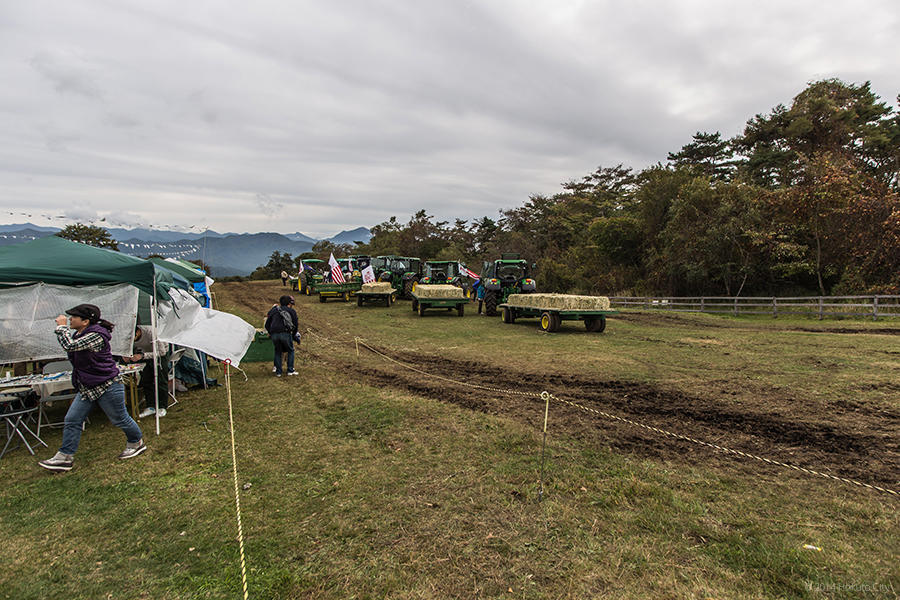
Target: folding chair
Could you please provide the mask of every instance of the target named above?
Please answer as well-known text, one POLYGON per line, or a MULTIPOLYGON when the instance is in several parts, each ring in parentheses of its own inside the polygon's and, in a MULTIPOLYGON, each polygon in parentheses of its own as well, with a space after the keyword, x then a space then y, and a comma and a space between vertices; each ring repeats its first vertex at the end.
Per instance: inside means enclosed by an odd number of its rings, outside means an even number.
MULTIPOLYGON (((75 389, 70 391, 65 391, 46 396, 41 396, 38 403, 39 408, 38 412, 37 435, 39 435, 42 424, 46 427, 58 427, 63 425, 64 421, 53 422, 45 422, 47 419, 44 409, 45 405, 60 401, 70 401, 74 399, 76 395, 75 389)), ((71 362, 67 360, 62 360, 49 363, 44 366, 43 373, 45 375, 69 371, 73 368, 71 362)))
POLYGON ((0 459, 7 451, 12 441, 18 436, 25 445, 31 455, 35 455, 34 451, 25 436, 23 430, 29 434, 39 443, 46 447, 48 446, 39 436, 29 428, 24 419, 31 416, 39 410, 37 406, 26 407, 22 400, 22 392, 31 393, 30 388, 16 388, 3 392, 0 396, 0 419, 4 422, 7 436, 7 440, 0 454, 0 459))

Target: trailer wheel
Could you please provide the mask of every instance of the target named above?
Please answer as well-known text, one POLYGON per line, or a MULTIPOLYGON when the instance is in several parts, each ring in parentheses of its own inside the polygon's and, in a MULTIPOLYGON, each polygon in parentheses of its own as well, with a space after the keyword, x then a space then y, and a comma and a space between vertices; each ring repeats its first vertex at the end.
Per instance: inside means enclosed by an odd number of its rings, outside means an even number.
POLYGON ((508 307, 504 306, 501 310, 501 316, 503 322, 509 324, 514 322, 514 318, 512 312, 508 307))
POLYGON ((319 294, 319 302, 321 303, 325 303, 326 301, 326 297, 321 294, 319 294))
POLYGON ((419 306, 419 303, 417 299, 413 299, 412 302, 412 309, 414 312, 418 310, 419 306))
POLYGON ((309 286, 308 283, 305 287, 305 295, 309 296, 311 295, 311 291, 309 286))
POLYGON ((425 307, 422 303, 418 303, 418 314, 420 317, 424 317, 425 311, 425 307))
POLYGON ((459 317, 463 317, 464 315, 464 309, 465 305, 461 303, 457 305, 457 313, 459 317))
POLYGON ((357 298, 357 305, 360 307, 364 306, 363 305, 363 297, 358 295, 357 298))
POLYGON ((350 301, 349 300, 349 292, 346 292, 346 291, 342 293, 341 297, 344 302, 350 301))
POLYGON ((541 313, 540 326, 541 330, 549 332, 556 332, 560 326, 560 320, 559 316, 548 312, 541 313))
POLYGON ((605 316, 602 315, 598 318, 589 318, 585 319, 585 327, 588 332, 600 332, 604 331, 606 325, 606 321, 605 316))
POLYGON ((391 305, 391 297, 389 293, 385 298, 385 306, 388 307, 391 305))

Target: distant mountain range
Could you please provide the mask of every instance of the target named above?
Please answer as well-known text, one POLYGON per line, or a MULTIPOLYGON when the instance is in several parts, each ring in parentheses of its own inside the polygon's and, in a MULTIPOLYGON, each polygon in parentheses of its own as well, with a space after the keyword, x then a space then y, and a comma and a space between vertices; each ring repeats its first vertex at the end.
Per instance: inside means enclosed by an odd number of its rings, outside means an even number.
MULTIPOLYGON (((151 254, 184 259, 200 259, 210 266, 213 276, 248 275, 258 266, 266 264, 274 251, 296 255, 310 251, 315 243, 319 241, 353 245, 357 242, 367 243, 371 237, 370 231, 364 226, 350 231, 344 231, 324 240, 318 240, 299 232, 285 235, 276 233, 237 234, 208 231, 197 233, 188 233, 160 230, 109 228, 109 232, 118 242, 120 251, 126 254, 145 257, 151 254)), ((29 223, 14 225, 0 225, 0 246, 21 243, 56 233, 59 228, 37 226, 29 223)))

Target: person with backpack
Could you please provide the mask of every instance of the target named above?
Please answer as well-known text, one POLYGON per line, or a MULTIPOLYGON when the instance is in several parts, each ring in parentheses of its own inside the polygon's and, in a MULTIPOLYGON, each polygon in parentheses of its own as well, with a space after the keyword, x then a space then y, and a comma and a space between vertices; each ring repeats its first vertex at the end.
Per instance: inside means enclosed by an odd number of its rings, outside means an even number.
POLYGON ((295 375, 299 374, 294 369, 294 351, 293 342, 298 330, 298 318, 293 306, 295 302, 293 296, 284 295, 279 298, 279 303, 269 310, 265 323, 265 328, 274 344, 274 371, 276 377, 282 377, 283 354, 287 353, 287 365, 288 375, 295 375))

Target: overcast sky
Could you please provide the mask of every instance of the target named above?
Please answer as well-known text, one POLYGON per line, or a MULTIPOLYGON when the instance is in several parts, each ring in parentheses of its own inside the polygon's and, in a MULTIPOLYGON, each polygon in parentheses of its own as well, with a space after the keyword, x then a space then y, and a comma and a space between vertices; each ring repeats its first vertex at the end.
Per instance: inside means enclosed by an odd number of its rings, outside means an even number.
POLYGON ((664 160, 700 130, 735 136, 750 117, 787 103, 811 81, 833 77, 857 84, 869 80, 876 92, 894 108, 900 87, 900 5, 897 0, 835 1, 672 2, 527 0, 342 0, 314 1, 25 0, 0 2, 0 194, 0 222, 57 225, 105 217, 108 225, 248 231, 302 232, 318 237, 384 221, 394 214, 404 222, 421 207, 440 219, 498 217, 498 209, 520 206, 532 194, 555 194, 564 182, 619 163, 639 169, 664 160))

